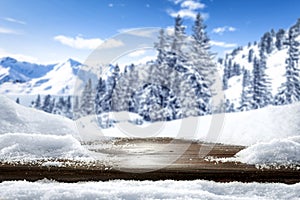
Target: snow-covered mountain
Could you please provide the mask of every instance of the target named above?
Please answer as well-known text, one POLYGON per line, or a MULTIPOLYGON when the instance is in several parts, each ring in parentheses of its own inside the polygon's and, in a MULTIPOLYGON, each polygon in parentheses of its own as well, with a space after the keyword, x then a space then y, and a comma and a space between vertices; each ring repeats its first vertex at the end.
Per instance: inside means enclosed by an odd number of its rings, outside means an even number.
MULTIPOLYGON (((261 59, 262 43, 265 41, 268 49, 264 52, 266 63, 266 67, 265 72, 270 84, 270 91, 274 97, 278 92, 283 83, 286 81, 286 73, 287 61, 289 58, 289 48, 291 48, 289 44, 289 30, 280 29, 276 32, 273 30, 266 32, 258 42, 248 43, 248 45, 239 47, 235 49, 230 53, 226 54, 225 58, 219 60, 218 66, 221 70, 221 74, 225 80, 225 94, 227 99, 237 107, 239 106, 241 100, 241 96, 243 87, 243 78, 245 70, 247 70, 249 74, 249 79, 253 79, 254 59, 256 58, 257 60, 261 59)), ((298 37, 295 38, 296 42, 300 43, 300 32, 298 28, 298 37)), ((298 51, 300 51, 300 45, 298 45, 298 51)))
POLYGON ((49 94, 52 95, 72 95, 74 91, 75 84, 82 84, 86 82, 89 77, 94 81, 98 79, 95 74, 82 64, 74 60, 70 59, 64 62, 56 64, 46 65, 40 65, 32 63, 24 62, 17 61, 16 59, 8 57, 0 59, 0 94, 15 95, 34 95, 38 94, 45 95, 49 94))

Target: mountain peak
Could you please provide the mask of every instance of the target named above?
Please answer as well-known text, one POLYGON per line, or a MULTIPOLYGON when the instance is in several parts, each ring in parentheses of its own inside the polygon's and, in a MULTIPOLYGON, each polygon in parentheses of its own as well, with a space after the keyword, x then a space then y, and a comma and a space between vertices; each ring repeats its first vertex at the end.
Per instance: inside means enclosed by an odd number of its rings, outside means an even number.
POLYGON ((69 62, 71 66, 76 66, 83 65, 81 63, 77 61, 70 58, 66 61, 68 63, 69 62))
POLYGON ((11 57, 5 57, 1 58, 1 63, 5 63, 9 62, 10 63, 14 63, 19 62, 17 60, 11 57))

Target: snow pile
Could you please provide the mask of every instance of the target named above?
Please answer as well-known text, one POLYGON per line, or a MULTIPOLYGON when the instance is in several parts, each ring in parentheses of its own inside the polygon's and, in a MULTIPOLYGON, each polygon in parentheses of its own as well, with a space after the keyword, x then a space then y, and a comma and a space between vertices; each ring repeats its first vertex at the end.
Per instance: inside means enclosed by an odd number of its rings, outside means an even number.
POLYGON ((79 141, 74 138, 70 135, 59 136, 53 135, 30 134, 18 133, 10 133, 6 134, 0 135, 0 162, 11 162, 18 161, 27 162, 41 160, 54 160, 58 159, 87 161, 92 159, 91 158, 88 151, 81 145, 79 141))
POLYGON ((300 136, 294 136, 296 137, 291 137, 283 139, 275 139, 269 142, 265 143, 259 143, 251 146, 243 150, 236 154, 236 160, 241 162, 250 164, 269 165, 295 165, 300 164, 300 136))
POLYGON ((75 136, 73 137, 79 138, 78 132, 75 124, 73 121, 58 115, 52 115, 32 108, 28 108, 17 104, 8 98, 0 95, 0 134, 9 133, 20 133, 45 134, 64 135, 69 134, 75 136))
POLYGON ((19 181, 0 182, 0 198, 7 199, 92 199, 150 199, 208 199, 215 200, 213 199, 234 200, 267 199, 299 199, 300 184, 289 185, 277 183, 242 183, 238 182, 224 183, 218 183, 211 181, 198 180, 192 181, 174 181, 170 180, 166 181, 120 181, 98 182, 64 183, 60 183, 47 180, 44 180, 35 182, 19 181))

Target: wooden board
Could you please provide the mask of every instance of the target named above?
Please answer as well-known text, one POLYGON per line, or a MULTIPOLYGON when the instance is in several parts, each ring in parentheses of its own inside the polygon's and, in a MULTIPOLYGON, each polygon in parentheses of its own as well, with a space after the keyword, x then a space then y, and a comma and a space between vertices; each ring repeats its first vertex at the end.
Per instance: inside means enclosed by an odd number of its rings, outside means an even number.
POLYGON ((43 166, 40 164, 19 164, 15 165, 9 164, 4 164, 0 165, 0 181, 13 180, 27 180, 32 181, 39 180, 44 178, 67 182, 86 181, 105 181, 117 179, 132 180, 165 180, 169 179, 176 180, 189 180, 202 179, 223 182, 235 181, 248 182, 280 182, 290 184, 300 182, 300 170, 288 168, 274 169, 258 169, 253 165, 231 162, 223 162, 208 161, 208 157, 222 158, 223 157, 232 157, 245 147, 207 143, 203 143, 165 138, 148 139, 117 139, 103 143, 84 144, 95 153, 94 156, 99 155, 99 159, 96 163, 90 164, 71 164, 65 167, 49 166, 43 166), (110 161, 108 162, 100 159, 102 154, 109 155, 110 161))

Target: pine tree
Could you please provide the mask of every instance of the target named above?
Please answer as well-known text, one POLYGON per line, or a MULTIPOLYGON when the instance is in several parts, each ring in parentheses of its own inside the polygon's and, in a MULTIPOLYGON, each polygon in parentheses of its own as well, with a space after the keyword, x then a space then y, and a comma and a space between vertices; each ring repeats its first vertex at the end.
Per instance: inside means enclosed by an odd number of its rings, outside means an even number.
POLYGON ((52 113, 53 109, 53 102, 51 97, 52 96, 48 94, 48 95, 45 96, 41 109, 46 112, 51 113, 52 113))
POLYGON ((202 96, 198 96, 198 102, 200 110, 201 115, 203 115, 205 110, 206 114, 211 113, 211 98, 214 92, 215 92, 212 86, 215 81, 216 65, 213 61, 213 55, 209 52, 210 47, 209 43, 209 39, 206 32, 206 27, 203 22, 203 20, 200 14, 197 14, 196 19, 194 25, 192 29, 193 31, 191 41, 189 56, 190 65, 194 67, 195 71, 199 74, 201 81, 197 88, 198 92, 202 96))
POLYGON ((282 50, 285 43, 285 30, 283 29, 279 29, 277 33, 276 34, 276 39, 275 46, 276 46, 278 50, 282 50))
POLYGON ((248 61, 250 64, 253 60, 254 54, 254 50, 251 48, 248 53, 248 61))
POLYGON ((74 97, 73 98, 73 110, 72 115, 74 116, 71 118, 75 120, 81 117, 80 113, 79 102, 79 98, 80 97, 76 96, 74 97))
POLYGON ((287 104, 295 102, 300 100, 300 92, 299 61, 300 54, 299 49, 299 42, 295 39, 299 37, 300 33, 300 19, 299 19, 296 25, 292 26, 289 30, 288 37, 288 54, 289 56, 286 61, 286 74, 285 72, 286 81, 281 87, 279 93, 276 95, 275 102, 276 105, 287 104))
POLYGON ((268 78, 265 72, 266 68, 266 63, 265 59, 266 59, 264 55, 261 55, 261 61, 256 58, 254 58, 253 67, 253 100, 252 107, 255 109, 264 107, 271 103, 272 95, 271 97, 270 87, 270 83, 268 78))
POLYGON ((171 46, 171 51, 175 54, 177 55, 177 59, 183 59, 184 57, 183 50, 185 43, 186 37, 185 32, 185 28, 183 25, 183 19, 182 19, 179 14, 175 19, 175 23, 174 30, 173 40, 171 46))
POLYGON ((70 119, 73 119, 72 104, 72 97, 70 96, 68 96, 66 101, 65 102, 65 108, 64 112, 65 114, 63 115, 70 119))
POLYGON ((235 110, 234 103, 231 103, 229 99, 226 99, 225 105, 225 109, 226 113, 230 113, 235 112, 235 110))
MULTIPOLYGON (((101 78, 103 77, 100 77, 96 88, 96 96, 95 100, 96 108, 96 114, 101 114, 99 113, 107 112, 111 111, 111 106, 112 90, 107 90, 106 83, 106 81, 101 78)), ((131 72, 129 71, 127 71, 126 74, 131 72)))
POLYGON ((18 104, 20 104, 20 99, 18 97, 16 100, 17 105, 18 104))
POLYGON ((251 79, 251 75, 249 70, 244 69, 243 71, 243 75, 242 86, 243 86, 240 103, 240 108, 239 106, 238 110, 243 111, 247 111, 252 109, 252 104, 251 104, 253 96, 252 91, 251 79))
POLYGON ((91 115, 94 110, 94 103, 93 94, 92 83, 91 79, 89 79, 82 92, 80 104, 80 110, 81 116, 91 115))
POLYGON ((273 44, 274 46, 273 41, 273 39, 270 32, 266 32, 261 39, 260 46, 260 50, 268 54, 270 54, 273 50, 274 49, 273 44))
POLYGON ((237 76, 241 75, 242 71, 241 70, 240 64, 234 63, 233 68, 233 73, 236 77, 237 76))
POLYGON ((38 94, 37 98, 34 103, 33 106, 33 107, 37 109, 41 109, 41 98, 39 94, 38 94))
POLYGON ((65 104, 66 104, 64 99, 63 97, 59 97, 57 104, 56 102, 53 110, 54 115, 55 114, 56 114, 64 116, 64 110, 65 104))
POLYGON ((168 50, 167 37, 165 34, 164 29, 162 29, 159 31, 159 35, 158 38, 159 42, 155 43, 154 46, 158 52, 157 59, 157 63, 160 64, 164 62, 162 61, 164 61, 168 50))
POLYGON ((193 32, 192 37, 193 37, 196 42, 197 40, 197 45, 202 49, 209 51, 210 47, 209 42, 210 41, 208 35, 207 37, 206 29, 206 25, 204 24, 203 19, 200 13, 198 13, 195 20, 194 25, 192 29, 193 32))

